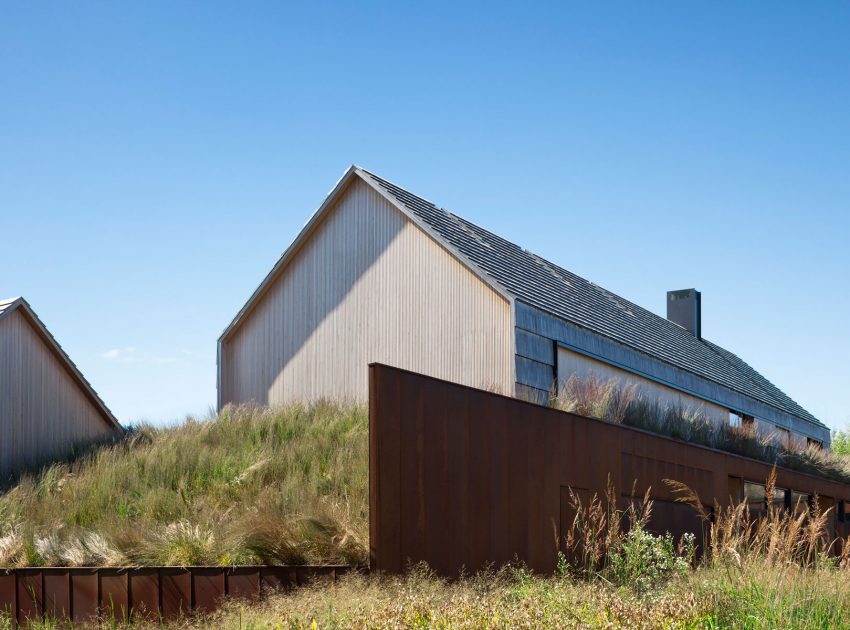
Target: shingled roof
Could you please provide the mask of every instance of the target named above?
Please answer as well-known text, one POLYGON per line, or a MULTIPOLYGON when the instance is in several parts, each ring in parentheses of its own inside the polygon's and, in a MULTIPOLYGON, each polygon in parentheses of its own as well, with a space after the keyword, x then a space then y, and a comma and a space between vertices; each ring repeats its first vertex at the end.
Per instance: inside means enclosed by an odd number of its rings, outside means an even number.
POLYGON ((356 172, 379 188, 423 223, 438 237, 515 299, 670 364, 799 418, 824 426, 821 422, 736 355, 702 338, 698 338, 678 325, 645 309, 450 212, 362 168, 355 167, 356 172))

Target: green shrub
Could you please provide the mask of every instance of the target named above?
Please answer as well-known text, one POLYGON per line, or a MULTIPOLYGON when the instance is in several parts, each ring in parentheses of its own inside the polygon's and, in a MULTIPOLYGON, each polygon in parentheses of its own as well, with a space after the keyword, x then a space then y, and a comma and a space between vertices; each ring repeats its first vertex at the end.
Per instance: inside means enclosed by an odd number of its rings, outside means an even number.
POLYGON ((681 576, 689 571, 695 555, 695 539, 693 534, 687 534, 682 543, 682 551, 678 552, 671 533, 660 536, 649 533, 641 523, 637 523, 625 535, 620 545, 609 552, 607 574, 613 583, 633 589, 637 593, 646 593, 658 588, 674 577, 681 576))

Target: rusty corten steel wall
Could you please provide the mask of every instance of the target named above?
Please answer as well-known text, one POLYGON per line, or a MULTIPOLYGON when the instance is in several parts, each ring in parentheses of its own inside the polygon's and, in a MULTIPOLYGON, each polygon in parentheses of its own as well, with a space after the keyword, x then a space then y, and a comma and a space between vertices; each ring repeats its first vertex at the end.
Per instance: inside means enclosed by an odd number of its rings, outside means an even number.
MULTIPOLYGON (((662 479, 677 479, 694 489, 706 506, 741 500, 744 480, 764 483, 772 468, 768 464, 635 429, 579 416, 374 363, 370 367, 369 429, 370 433, 370 569, 391 572, 403 571, 409 562, 425 561, 441 575, 455 575, 463 568, 472 572, 490 563, 501 564, 520 558, 535 572, 553 572, 570 517, 569 488, 585 500, 594 494, 604 495, 609 475, 624 506, 633 493, 641 497, 649 486, 654 503, 651 530, 679 535, 692 530, 701 539, 703 526, 692 507, 677 503, 662 479)), ((838 500, 850 500, 850 486, 785 469, 777 469, 777 486, 820 495, 827 506, 838 500)), ((833 532, 847 536, 850 525, 832 517, 833 532)))
POLYGON ((7 613, 20 624, 43 618, 73 621, 79 624, 86 624, 99 617, 126 621, 130 616, 171 619, 193 612, 209 612, 215 609, 225 597, 256 599, 275 591, 284 591, 318 580, 335 580, 337 576, 352 569, 345 566, 242 566, 238 567, 160 567, 138 568, 48 568, 0 569, 0 611, 7 613))

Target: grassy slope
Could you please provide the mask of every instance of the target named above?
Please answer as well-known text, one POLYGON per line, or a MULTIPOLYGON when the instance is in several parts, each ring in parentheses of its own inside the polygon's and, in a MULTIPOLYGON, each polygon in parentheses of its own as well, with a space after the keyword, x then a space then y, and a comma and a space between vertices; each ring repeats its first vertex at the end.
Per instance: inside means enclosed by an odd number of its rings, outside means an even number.
POLYGON ((320 403, 307 407, 298 405, 273 411, 245 408, 226 411, 216 419, 188 422, 176 428, 158 429, 144 426, 118 445, 102 447, 70 464, 55 465, 23 480, 0 496, 0 565, 191 564, 365 562, 368 551, 367 476, 368 423, 365 408, 320 403))
MULTIPOLYGON (((363 408, 321 404, 276 410, 236 409, 209 421, 193 421, 174 429, 141 429, 120 444, 99 449, 69 465, 54 465, 0 495, 0 560, 4 564, 225 564, 241 562, 364 562, 367 551, 367 417, 363 408)), ((230 603, 217 615, 181 621, 177 627, 342 627, 520 627, 833 628, 850 626, 850 582, 846 568, 826 558, 821 547, 825 515, 787 520, 778 511, 758 530, 748 530, 741 506, 718 516, 711 555, 697 569, 671 569, 657 542, 633 549, 610 514, 602 526, 605 513, 586 505, 585 528, 609 545, 606 568, 584 572, 575 568, 558 577, 536 577, 511 567, 448 583, 419 570, 404 578, 351 576, 334 586, 299 590, 290 595, 276 595, 259 604, 230 603), (635 588, 635 575, 652 577, 651 588, 635 588), (628 561, 625 570, 616 570, 615 556, 628 561)), ((0 615, 0 629, 11 622, 0 615)), ((846 567, 850 559, 845 553, 840 564, 846 567)))

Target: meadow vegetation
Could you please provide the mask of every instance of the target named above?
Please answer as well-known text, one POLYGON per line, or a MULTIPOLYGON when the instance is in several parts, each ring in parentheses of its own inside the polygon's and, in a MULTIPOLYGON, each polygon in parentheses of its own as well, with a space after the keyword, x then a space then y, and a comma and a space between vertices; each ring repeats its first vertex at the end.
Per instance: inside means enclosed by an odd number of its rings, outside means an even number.
MULTIPOLYGON (((262 602, 231 601, 215 614, 184 618, 168 625, 175 628, 197 629, 211 627, 255 629, 266 628, 664 628, 829 629, 850 627, 850 586, 846 540, 838 551, 827 535, 830 513, 806 509, 787 511, 768 503, 764 517, 752 518, 746 503, 723 509, 715 505, 715 519, 709 519, 699 498, 683 485, 672 484, 682 500, 704 516, 709 543, 698 559, 691 536, 678 541, 648 532, 645 526, 654 506, 648 498, 618 510, 610 500, 618 494, 614 489, 584 504, 575 496, 572 500, 576 515, 569 532, 567 554, 560 556, 555 576, 533 575, 519 564, 489 569, 453 580, 439 579, 424 566, 413 566, 405 576, 349 574, 334 584, 317 585, 271 596, 262 602)), ((126 625, 138 628, 161 626, 157 623, 135 620, 126 625)), ((53 621, 30 625, 34 628, 55 628, 53 621)), ((770 497, 775 480, 768 479, 764 493, 770 497)), ((105 619, 102 628, 121 625, 105 619)))
POLYGON ((0 566, 180 565, 283 564, 328 563, 363 564, 368 556, 368 421, 365 407, 322 402, 272 410, 249 407, 225 409, 217 418, 191 419, 173 428, 135 427, 119 443, 100 446, 70 462, 58 463, 17 480, 0 495, 0 566))
MULTIPOLYGON (((835 515, 804 505, 786 511, 768 500, 763 515, 751 515, 747 503, 706 512, 703 500, 682 484, 670 483, 674 491, 703 518, 706 546, 700 550, 697 537, 658 536, 647 530, 654 503, 647 497, 622 504, 614 487, 585 503, 572 496, 574 519, 569 528, 555 576, 534 575, 518 563, 447 581, 416 565, 404 576, 383 576, 354 572, 336 582, 274 595, 261 602, 230 601, 214 615, 188 617, 169 625, 180 628, 542 628, 850 628, 850 543, 829 538, 829 524, 835 515)), ((14 481, 0 495, 0 566, 20 566, 346 563, 364 566, 368 556, 368 421, 364 407, 322 402, 279 409, 229 408, 216 417, 193 419, 173 428, 137 427, 118 443, 99 447, 72 461, 54 465, 14 481)), ((553 404, 563 409, 714 446, 737 445, 738 452, 787 465, 791 456, 756 437, 709 425, 691 411, 655 408, 611 383, 571 384, 553 404)), ((847 471, 843 458, 818 452, 805 462, 822 462, 847 471)), ((765 484, 765 496, 773 497, 774 477, 765 484)), ((60 627, 49 619, 29 627, 60 627)), ((161 626, 133 619, 131 627, 161 626)), ((13 623, 0 615, 0 630, 13 623)), ((121 625, 105 619, 102 627, 121 625)))

